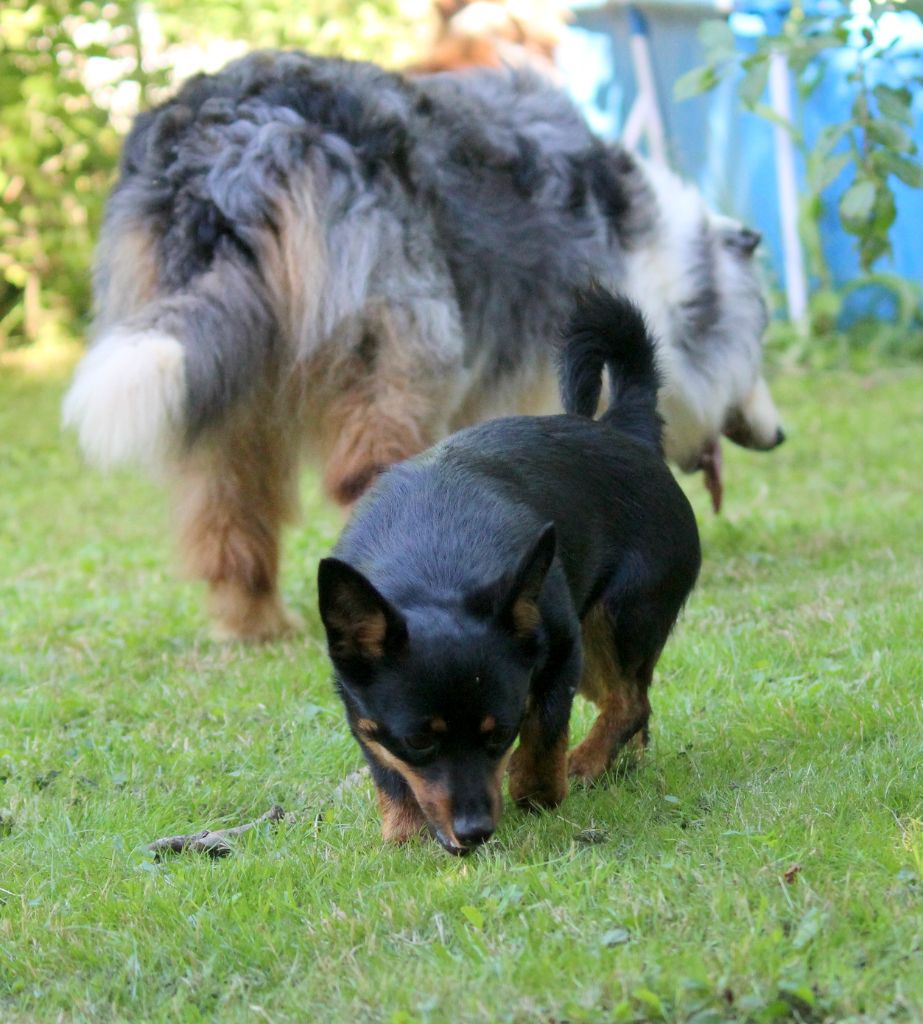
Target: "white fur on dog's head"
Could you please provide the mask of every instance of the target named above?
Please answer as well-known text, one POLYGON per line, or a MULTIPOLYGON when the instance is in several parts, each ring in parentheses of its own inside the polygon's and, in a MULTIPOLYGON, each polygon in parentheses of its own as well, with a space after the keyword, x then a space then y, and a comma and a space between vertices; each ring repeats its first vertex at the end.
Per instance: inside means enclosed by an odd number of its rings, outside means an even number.
POLYGON ((763 377, 759 377, 751 392, 738 407, 731 412, 723 427, 724 436, 743 447, 759 450, 770 450, 782 442, 785 435, 780 423, 780 419, 767 384, 763 377))
POLYGON ((640 161, 654 199, 655 225, 626 256, 626 291, 638 302, 657 338, 663 385, 659 406, 665 421, 664 444, 667 457, 687 472, 699 468, 704 455, 726 431, 731 439, 752 448, 771 448, 783 438, 777 411, 761 374, 762 338, 768 319, 752 256, 760 236, 732 219, 711 213, 698 191, 665 168, 640 161))

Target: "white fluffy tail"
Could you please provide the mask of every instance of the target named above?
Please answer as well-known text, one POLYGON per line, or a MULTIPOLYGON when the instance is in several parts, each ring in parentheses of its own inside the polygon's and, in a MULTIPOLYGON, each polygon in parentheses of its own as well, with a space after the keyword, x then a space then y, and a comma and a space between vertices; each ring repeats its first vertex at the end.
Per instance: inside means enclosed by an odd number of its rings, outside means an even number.
POLYGON ((184 429, 186 397, 185 353, 176 337, 154 330, 135 331, 115 329, 106 333, 90 349, 81 362, 63 404, 63 424, 76 430, 82 450, 89 461, 104 468, 133 462, 156 470, 176 447, 184 429))

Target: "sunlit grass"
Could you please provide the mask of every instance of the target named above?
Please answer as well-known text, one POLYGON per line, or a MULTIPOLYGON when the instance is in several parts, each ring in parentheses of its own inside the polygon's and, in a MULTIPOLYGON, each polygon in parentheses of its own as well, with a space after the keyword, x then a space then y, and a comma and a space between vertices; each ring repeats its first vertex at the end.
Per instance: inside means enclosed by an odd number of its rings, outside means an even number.
POLYGON ((309 623, 304 638, 259 650, 208 642, 198 588, 173 573, 166 501, 160 490, 127 474, 103 478, 84 468, 56 427, 63 369, 51 363, 39 372, 7 367, 0 391, 0 1021, 305 1021, 613 1021, 920 1020, 923 1015, 923 667, 923 370, 787 377, 775 384, 791 440, 772 456, 728 451, 726 514, 712 518, 698 480, 689 481, 703 528, 705 566, 701 583, 663 660, 655 690, 654 744, 645 765, 591 791, 574 791, 558 812, 534 817, 508 809, 495 842, 468 860, 453 860, 429 842, 382 849, 370 785, 365 780, 333 798, 337 783, 361 762, 331 689, 314 606, 315 562, 335 539, 340 519, 306 478, 304 523, 288 537, 283 589, 309 623), (157 836, 247 820, 275 802, 299 814, 294 823, 250 833, 223 862, 185 856, 155 865, 142 847, 157 836))

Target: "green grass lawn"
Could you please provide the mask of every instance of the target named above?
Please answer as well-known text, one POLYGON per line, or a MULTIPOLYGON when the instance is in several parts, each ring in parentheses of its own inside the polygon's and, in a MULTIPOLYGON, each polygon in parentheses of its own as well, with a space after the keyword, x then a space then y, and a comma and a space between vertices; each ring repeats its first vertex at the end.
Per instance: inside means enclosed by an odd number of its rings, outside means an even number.
MULTIPOLYGON (((923 1021, 923 369, 783 377, 775 386, 791 440, 770 456, 728 450, 726 514, 712 517, 699 480, 688 481, 703 529, 705 570, 654 683, 653 746, 644 764, 590 790, 575 790, 557 813, 530 815, 508 808, 495 839, 469 859, 453 859, 428 840, 383 850, 368 778, 335 795, 336 785, 362 761, 332 690, 315 607, 315 563, 335 539, 340 519, 306 478, 304 521, 287 539, 284 591, 309 624, 302 639, 258 650, 209 642, 198 587, 174 576, 165 497, 158 488, 127 474, 104 478, 85 468, 56 425, 64 373, 6 370, 0 385, 0 1021, 265 1021, 500 1022, 923 1021), (224 861, 186 855, 155 864, 143 844, 159 836, 245 822, 276 802, 299 814, 297 821, 250 832, 224 861)), ((575 733, 592 717, 581 704, 575 733)))

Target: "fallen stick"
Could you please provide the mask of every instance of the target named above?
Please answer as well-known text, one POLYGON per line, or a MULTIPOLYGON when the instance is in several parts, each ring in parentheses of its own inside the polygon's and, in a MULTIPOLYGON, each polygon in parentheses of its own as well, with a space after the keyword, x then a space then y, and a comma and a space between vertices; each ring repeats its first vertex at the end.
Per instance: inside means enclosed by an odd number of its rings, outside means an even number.
MULTIPOLYGON (((205 853, 214 858, 225 857, 232 852, 232 844, 227 841, 266 821, 275 822, 285 820, 292 822, 299 820, 300 814, 286 813, 279 805, 274 805, 270 810, 251 822, 227 829, 205 830, 191 834, 165 837, 148 844, 146 848, 159 860, 162 852, 180 853, 186 851, 205 853)), ((369 768, 363 767, 347 775, 335 788, 329 800, 314 818, 315 824, 322 822, 324 810, 339 803, 345 794, 370 775, 369 768)))
POLYGON ((147 849, 155 854, 156 859, 160 859, 161 852, 172 852, 179 853, 185 851, 205 853, 214 858, 224 857, 231 853, 232 845, 228 840, 242 834, 266 821, 275 822, 285 819, 285 813, 281 806, 275 805, 265 813, 253 821, 234 827, 215 830, 204 830, 196 833, 162 838, 148 844, 147 849))

